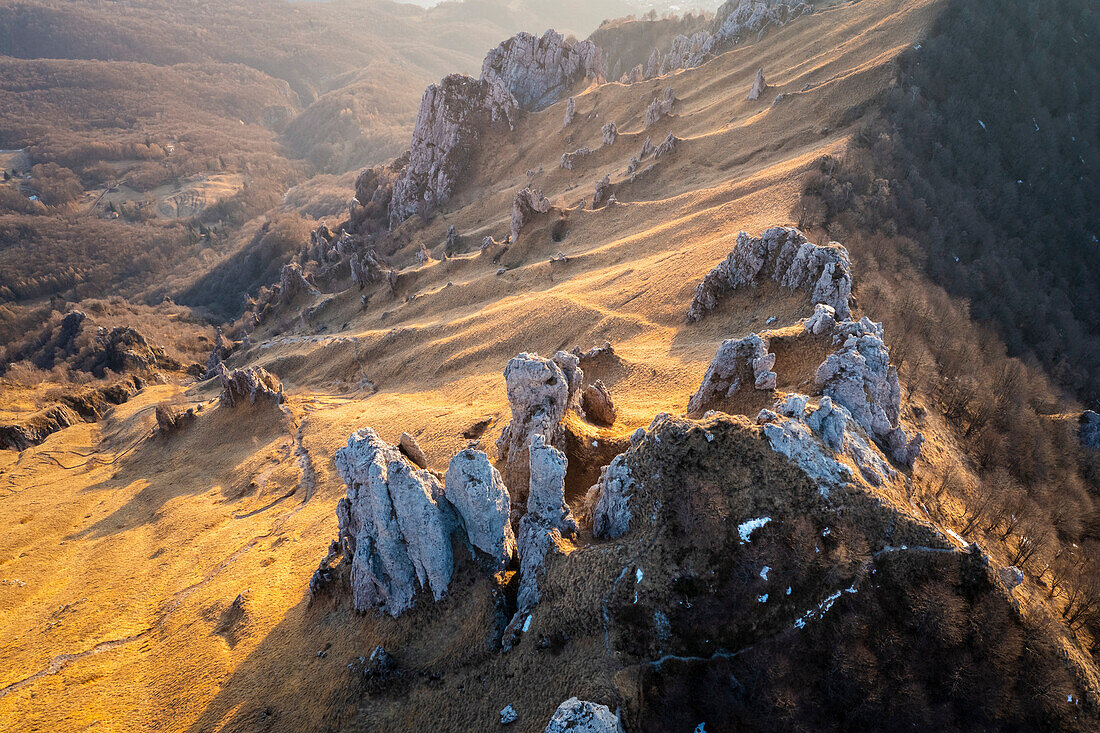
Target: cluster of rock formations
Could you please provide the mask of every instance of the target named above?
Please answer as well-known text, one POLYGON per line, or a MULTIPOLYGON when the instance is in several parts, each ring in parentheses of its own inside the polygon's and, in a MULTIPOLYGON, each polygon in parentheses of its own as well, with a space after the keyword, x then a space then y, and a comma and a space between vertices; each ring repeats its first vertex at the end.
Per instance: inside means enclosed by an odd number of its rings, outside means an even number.
POLYGON ((662 95, 654 98, 646 110, 645 117, 645 127, 649 128, 671 113, 676 101, 672 87, 668 86, 664 91, 662 95))
POLYGON ((819 245, 809 242, 803 233, 792 227, 774 227, 767 230, 759 237, 752 237, 744 232, 739 233, 735 246, 728 256, 704 277, 697 287, 687 313, 688 323, 698 321, 709 311, 716 307, 721 297, 738 288, 756 285, 761 277, 767 277, 790 290, 808 290, 812 304, 822 303, 832 308, 838 317, 847 319, 850 315, 850 300, 852 288, 851 262, 846 249, 837 243, 819 245))
POLYGON ((599 81, 606 75, 601 50, 589 40, 571 44, 554 30, 547 30, 540 38, 522 31, 490 51, 483 61, 481 78, 485 80, 500 80, 514 97, 520 108, 531 111, 538 111, 554 103, 583 79, 589 78, 599 81))
MULTIPOLYGON (((525 449, 529 485, 526 514, 520 519, 518 543, 510 522, 511 497, 505 481, 483 452, 470 447, 455 454, 443 476, 414 464, 403 451, 386 443, 369 427, 350 436, 347 446, 336 452, 336 470, 348 487, 337 507, 340 549, 349 560, 353 603, 357 611, 378 608, 394 617, 411 608, 420 589, 439 601, 448 590, 455 568, 451 537, 457 533, 473 555, 493 571, 503 569, 518 555, 520 567, 519 610, 528 612, 539 600, 539 582, 547 555, 559 546, 563 537, 573 537, 578 529, 564 498, 566 457, 535 431, 525 449)), ((326 558, 317 573, 326 573, 332 558, 326 558)), ((518 634, 523 618, 518 616, 511 636, 518 634)))
POLYGON ((560 162, 560 168, 571 171, 578 160, 591 154, 591 151, 586 145, 571 152, 563 153, 560 162))
POLYGON ((777 374, 772 370, 776 361, 776 354, 768 352, 768 344, 765 339, 754 333, 741 339, 731 339, 723 341, 709 367, 700 386, 688 402, 688 415, 698 415, 732 397, 744 386, 751 384, 753 389, 766 391, 775 389, 777 374))
POLYGON ((618 137, 618 132, 616 124, 613 122, 608 122, 603 126, 601 131, 602 135, 602 145, 606 146, 614 144, 618 137))
MULTIPOLYGON (((423 453, 412 437, 404 434, 397 448, 386 443, 369 427, 356 432, 336 455, 336 469, 348 488, 337 508, 339 543, 319 567, 311 586, 316 595, 332 572, 331 561, 341 552, 349 561, 353 604, 358 611, 376 607, 396 617, 411 607, 419 591, 429 592, 438 601, 449 588, 455 565, 451 538, 456 534, 485 567, 497 572, 518 558, 519 574, 516 609, 501 642, 509 649, 526 629, 530 613, 540 600, 541 581, 550 555, 565 553, 567 541, 577 537, 579 525, 564 497, 567 466, 563 421, 569 408, 576 408, 583 376, 577 355, 558 351, 551 360, 524 352, 511 359, 504 372, 512 416, 497 442, 500 474, 484 452, 470 446, 454 455, 444 475, 428 470, 423 453)), ((600 381, 591 386, 590 408, 607 422, 614 422, 614 409, 607 388, 600 381)), ((609 346, 589 351, 589 358, 606 361, 612 353, 609 346)))
POLYGON ((261 367, 253 366, 230 371, 222 364, 218 364, 217 373, 222 389, 219 399, 221 405, 231 408, 246 404, 253 405, 258 401, 262 403, 281 404, 283 400, 283 388, 277 377, 261 367))
POLYGON ((833 337, 834 343, 840 342, 841 346, 820 365, 815 374, 815 380, 825 394, 838 404, 849 410, 855 420, 876 440, 886 446, 894 460, 910 466, 919 455, 923 438, 920 434, 910 439, 899 425, 901 392, 896 368, 890 364, 882 326, 864 317, 859 321, 846 321, 837 325, 833 337))
POLYGON ((144 388, 145 380, 135 374, 105 386, 86 386, 69 388, 55 395, 56 402, 23 417, 0 423, 0 449, 13 449, 21 451, 35 445, 40 445, 53 433, 83 422, 96 422, 114 405, 123 404, 144 388))
POLYGON ((689 35, 678 34, 664 53, 655 48, 644 66, 638 64, 619 78, 621 83, 635 83, 671 73, 679 69, 689 69, 699 66, 709 59, 751 38, 759 39, 770 28, 782 26, 802 16, 813 12, 813 5, 785 0, 727 0, 717 11, 709 29, 699 30, 689 35))

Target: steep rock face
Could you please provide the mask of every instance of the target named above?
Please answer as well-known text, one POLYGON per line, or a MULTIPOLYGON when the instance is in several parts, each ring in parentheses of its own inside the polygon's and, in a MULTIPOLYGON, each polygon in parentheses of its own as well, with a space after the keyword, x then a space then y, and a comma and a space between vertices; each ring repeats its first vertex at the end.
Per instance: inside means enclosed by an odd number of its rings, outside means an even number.
POLYGON ((335 457, 336 470, 347 486, 347 494, 337 505, 339 537, 346 555, 351 560, 351 586, 354 606, 358 611, 379 608, 395 617, 411 607, 418 588, 429 590, 438 601, 448 589, 454 566, 450 537, 456 523, 453 511, 444 498, 442 483, 428 471, 415 468, 398 450, 381 440, 373 430, 365 428, 350 436, 347 446, 338 450, 335 457))
POLYGON ((777 375, 772 369, 775 363, 776 355, 768 352, 768 342, 754 333, 742 339, 730 339, 723 341, 710 365, 698 390, 690 399, 688 405, 688 415, 697 415, 722 404, 748 384, 758 390, 771 390, 775 388, 777 375))
POLYGON ((587 77, 602 79, 605 74, 600 49, 587 40, 570 45, 562 35, 551 29, 539 37, 526 33, 520 33, 505 41, 488 53, 483 62, 481 78, 485 80, 498 79, 515 98, 522 109, 538 111, 556 102, 578 82, 587 77))
POLYGON ((569 126, 575 117, 575 97, 570 97, 567 103, 563 120, 563 128, 569 126))
POLYGON ((19 422, 8 424, 0 424, 0 449, 13 449, 21 451, 45 441, 48 436, 60 430, 82 422, 81 418, 71 409, 64 405, 57 404, 39 411, 19 422))
POLYGON ((424 214, 450 198, 467 164, 474 145, 483 129, 493 123, 507 124, 511 129, 518 102, 498 76, 477 80, 454 73, 427 88, 423 96, 414 128, 408 163, 394 183, 390 205, 389 222, 391 228, 417 213, 424 214))
POLYGON ((182 368, 179 362, 167 355, 164 349, 150 342, 137 330, 127 326, 117 326, 109 330, 104 327, 98 327, 96 333, 96 353, 93 357, 95 363, 91 371, 98 376, 102 376, 106 368, 119 373, 130 372, 140 372, 158 368, 172 370, 177 370, 182 368))
POLYGON ((222 389, 219 399, 221 406, 234 407, 247 403, 251 405, 258 401, 278 404, 283 401, 283 388, 277 377, 261 367, 254 366, 230 371, 220 363, 217 369, 222 389))
POLYGON ((690 36, 680 35, 674 39, 670 48, 661 61, 660 74, 667 74, 678 69, 692 68, 700 65, 713 56, 723 52, 741 42, 757 38, 770 27, 781 26, 803 15, 813 13, 813 6, 803 3, 794 3, 781 0, 727 0, 718 10, 710 30, 698 31, 690 36))
POLYGON ((895 460, 910 466, 918 456, 923 438, 919 435, 910 440, 899 425, 901 394, 896 368, 889 364, 889 348, 885 346, 882 325, 865 318, 858 322, 849 321, 839 325, 833 339, 842 345, 820 365, 815 374, 815 380, 825 395, 851 412, 853 418, 876 440, 886 446, 895 460))
POLYGON ((559 351, 552 360, 524 352, 511 359, 505 369, 504 374, 512 416, 497 442, 499 460, 504 463, 503 475, 505 482, 513 492, 525 492, 529 489, 530 473, 529 446, 534 435, 542 436, 549 444, 560 446, 563 440, 560 427, 561 420, 572 403, 583 376, 576 357, 559 351))
POLYGON ((544 733, 621 733, 622 730, 619 719, 607 706, 580 700, 574 696, 560 704, 546 727, 544 733))
POLYGON ((488 556, 501 568, 505 567, 516 554, 516 540, 509 520, 510 506, 510 496, 501 476, 491 464, 485 453, 472 448, 468 448, 456 454, 451 460, 444 479, 446 499, 454 506, 460 522, 473 546, 488 556))
POLYGON ((317 292, 306 278, 300 265, 296 263, 289 263, 284 265, 281 271, 279 287, 280 296, 283 302, 289 302, 300 295, 317 292))
POLYGON ((803 233, 791 227, 772 227, 757 238, 743 232, 739 233, 735 246, 726 259, 705 276, 696 289, 688 311, 688 322, 700 320, 706 312, 714 308, 723 295, 738 288, 755 285, 759 277, 770 277, 779 284, 792 290, 809 291, 811 303, 823 303, 831 307, 840 318, 849 318, 852 283, 851 264, 847 250, 839 244, 817 245, 808 241, 803 233))

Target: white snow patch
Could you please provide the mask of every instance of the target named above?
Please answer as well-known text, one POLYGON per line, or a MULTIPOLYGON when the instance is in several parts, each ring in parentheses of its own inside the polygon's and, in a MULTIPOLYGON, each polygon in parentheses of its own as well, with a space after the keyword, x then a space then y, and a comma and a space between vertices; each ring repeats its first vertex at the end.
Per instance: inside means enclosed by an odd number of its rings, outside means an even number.
POLYGON ((756 530, 761 528, 771 521, 771 517, 764 517, 760 518, 752 519, 742 523, 738 527, 738 531, 742 544, 750 542, 752 533, 756 530))
POLYGON ((636 569, 636 583, 640 583, 642 581, 643 577, 643 571, 640 567, 636 569))
POLYGON ((768 566, 764 566, 760 572, 760 576, 763 580, 767 581, 767 575, 771 568, 768 566))
POLYGON ((528 615, 523 624, 522 630, 525 634, 529 630, 532 619, 532 615, 528 615))
POLYGON ((764 594, 759 596, 758 595, 757 601, 761 603, 766 603, 768 599, 768 594, 764 594))

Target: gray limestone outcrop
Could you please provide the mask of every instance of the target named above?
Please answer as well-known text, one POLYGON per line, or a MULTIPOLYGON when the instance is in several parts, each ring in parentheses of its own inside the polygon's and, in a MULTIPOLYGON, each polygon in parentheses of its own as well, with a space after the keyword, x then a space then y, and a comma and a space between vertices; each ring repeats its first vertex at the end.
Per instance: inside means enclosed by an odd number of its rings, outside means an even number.
POLYGON ((592 201, 592 208, 597 209, 602 207, 608 203, 612 195, 612 189, 609 176, 605 175, 601 180, 596 183, 592 201))
POLYGON ((666 137, 653 151, 652 157, 655 160, 674 151, 681 140, 671 133, 669 133, 666 137))
POLYGON ((563 452, 548 444, 545 438, 539 434, 534 434, 529 445, 529 461, 530 479, 526 516, 548 523, 559 531, 563 536, 572 537, 577 533, 577 525, 565 500, 565 480, 567 465, 567 460, 563 452))
POLYGON ((258 401, 278 404, 283 401, 283 390, 279 379, 261 367, 252 366, 240 369, 228 370, 222 363, 216 369, 222 388, 219 400, 221 406, 234 407, 247 403, 251 405, 258 401))
POLYGON ((389 223, 392 228, 414 214, 424 215, 451 197, 472 153, 472 149, 483 129, 492 124, 505 124, 513 126, 518 104, 516 99, 498 76, 492 76, 478 80, 453 73, 425 90, 415 125, 407 164, 393 184, 389 213, 389 223))
POLYGON ((671 113, 676 101, 672 87, 668 86, 664 91, 661 96, 655 97, 647 108, 645 115, 645 127, 649 128, 671 113))
POLYGON ((516 554, 516 541, 510 522, 510 495, 499 472, 493 467, 484 451, 468 448, 457 453, 451 460, 444 478, 446 498, 454 508, 471 544, 493 560, 499 568, 505 567, 516 554))
POLYGON ((813 5, 783 0, 727 0, 717 11, 710 30, 700 30, 689 36, 679 35, 674 38, 670 48, 661 58, 659 74, 664 75, 676 70, 692 68, 744 41, 758 38, 771 27, 780 27, 802 16, 813 12, 813 5))
POLYGON ((722 50, 744 40, 757 37, 769 27, 779 27, 805 14, 811 13, 814 9, 811 5, 783 0, 728 0, 716 11, 714 30, 715 48, 722 50))
MULTIPOLYGON (((452 537, 457 531, 475 556, 484 555, 493 569, 505 568, 516 554, 516 542, 509 521, 510 497, 502 479, 483 452, 470 448, 455 454, 442 481, 436 473, 415 466, 401 450, 385 442, 369 427, 350 435, 347 445, 335 453, 336 470, 348 488, 336 508, 340 538, 337 547, 350 562, 350 582, 354 607, 360 611, 376 608, 395 617, 412 607, 419 592, 427 592, 438 602, 448 590, 455 570, 452 537)), ((334 552, 329 552, 318 571, 327 574, 334 552)))
POLYGON ((418 589, 429 590, 436 601, 448 590, 454 565, 450 536, 457 524, 453 510, 444 498, 443 484, 432 473, 415 467, 395 448, 381 440, 373 430, 365 428, 349 436, 348 445, 335 452, 336 470, 347 486, 347 494, 337 505, 339 536, 345 554, 351 561, 351 587, 354 607, 359 611, 377 607, 395 617, 411 607, 418 589))
POLYGON ((822 335, 831 331, 836 326, 837 322, 835 309, 831 306, 821 303, 817 303, 813 315, 803 321, 803 326, 805 331, 814 335, 822 335))
POLYGON ((617 125, 613 122, 607 122, 601 129, 603 145, 613 145, 616 141, 618 136, 617 125))
POLYGON ((901 394, 896 368, 890 364, 888 348, 885 344, 882 325, 864 318, 857 322, 848 321, 838 325, 833 341, 842 345, 816 369, 815 381, 832 401, 847 409, 855 420, 900 463, 910 466, 919 455, 923 437, 918 435, 910 439, 899 425, 901 394))
POLYGON ((403 455, 419 468, 427 468, 428 464, 427 457, 414 436, 404 431, 399 438, 398 448, 403 455))
POLYGON ((1080 417, 1079 436, 1081 442, 1085 447, 1096 450, 1100 450, 1100 415, 1094 411, 1090 410, 1085 410, 1080 417))
POLYGON ((550 201, 539 192, 529 187, 525 187, 517 192, 513 200, 510 225, 511 242, 516 242, 519 234, 524 227, 538 215, 548 213, 551 207, 550 201))
POLYGON ((747 97, 747 101, 757 101, 763 93, 768 87, 763 73, 763 69, 759 68, 756 74, 750 91, 747 97))
POLYGON ((605 75, 601 50, 589 41, 570 43, 552 28, 539 37, 526 33, 520 33, 505 41, 488 53, 483 62, 481 78, 485 80, 499 80, 514 97, 522 109, 533 111, 544 109, 560 99, 584 78, 602 79, 605 75))
POLYGON ((560 160, 560 168, 568 170, 572 170, 578 160, 591 154, 591 151, 586 145, 571 152, 563 153, 560 160))
POLYGON ((558 351, 552 359, 541 358, 536 354, 524 352, 511 359, 505 369, 504 374, 512 418, 497 441, 498 459, 504 466, 502 473, 506 483, 513 492, 527 492, 530 481, 529 446, 534 435, 542 436, 550 445, 561 446, 563 439, 560 423, 574 400, 583 376, 575 356, 558 351))
POLYGON ((561 546, 563 538, 576 537, 578 525, 565 501, 564 487, 568 461, 563 453, 549 444, 541 434, 534 434, 528 444, 530 483, 527 504, 527 512, 519 521, 518 551, 520 563, 517 610, 504 635, 504 645, 509 648, 523 627, 530 612, 540 602, 542 579, 545 575, 547 558, 552 554, 562 554, 561 546))
POLYGON ((850 301, 852 286, 851 264, 847 250, 838 243, 819 245, 809 242, 803 233, 792 227, 774 227, 767 230, 759 237, 752 237, 744 232, 739 233, 735 246, 728 256, 705 276, 696 289, 687 314, 688 323, 697 321, 716 306, 720 298, 738 288, 756 285, 761 277, 768 277, 787 289, 808 291, 812 304, 823 303, 832 308, 839 318, 850 317, 850 301))
POLYGON ((634 84, 643 81, 645 78, 645 70, 642 64, 638 64, 620 76, 619 83, 627 85, 634 84))
POLYGON ((289 302, 299 295, 317 293, 316 289, 312 286, 306 278, 300 265, 296 263, 289 263, 282 267, 279 286, 281 299, 285 302, 289 302))
POLYGON ((758 390, 771 390, 775 388, 777 375, 773 370, 776 358, 775 354, 768 352, 768 341, 754 333, 741 339, 727 339, 720 345, 696 393, 690 398, 687 411, 689 415, 699 415, 731 398, 747 384, 758 390))
POLYGON ((593 534, 598 538, 616 539, 628 531, 632 517, 630 499, 635 485, 624 453, 617 456, 601 472, 600 480, 594 489, 598 498, 594 501, 593 518, 593 534))
POLYGON ((573 697, 560 704, 545 729, 544 733, 622 733, 620 719, 607 706, 585 701, 573 697))
POLYGON ((575 116, 575 97, 570 97, 567 103, 563 120, 563 128, 568 126, 573 120, 575 116))

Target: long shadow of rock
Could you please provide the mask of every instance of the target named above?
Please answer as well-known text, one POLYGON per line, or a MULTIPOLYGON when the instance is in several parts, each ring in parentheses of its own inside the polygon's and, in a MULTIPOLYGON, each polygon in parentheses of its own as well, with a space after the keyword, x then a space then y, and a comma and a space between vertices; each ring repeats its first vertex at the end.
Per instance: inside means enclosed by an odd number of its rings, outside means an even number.
MULTIPOLYGON (((464 730, 487 726, 504 704, 484 699, 482 677, 500 663, 499 634, 507 619, 500 612, 491 581, 484 572, 465 562, 455 575, 448 596, 436 604, 421 596, 413 609, 396 619, 373 612, 355 613, 343 585, 341 565, 333 589, 311 602, 304 596, 239 665, 187 731, 193 733, 211 731, 397 730, 416 729, 464 730), (371 662, 371 653, 380 645, 394 656, 390 666, 371 662)), ((221 618, 211 633, 220 633, 221 618)))
POLYGON ((112 491, 142 483, 142 488, 120 508, 88 527, 72 535, 69 539, 107 536, 153 522, 164 505, 178 497, 202 494, 218 486, 228 502, 255 490, 278 465, 272 463, 272 457, 287 453, 287 463, 293 464, 293 437, 288 428, 286 416, 274 406, 260 404, 233 409, 219 408, 201 417, 175 435, 154 434, 144 441, 122 461, 112 478, 86 488, 85 492, 112 491))

